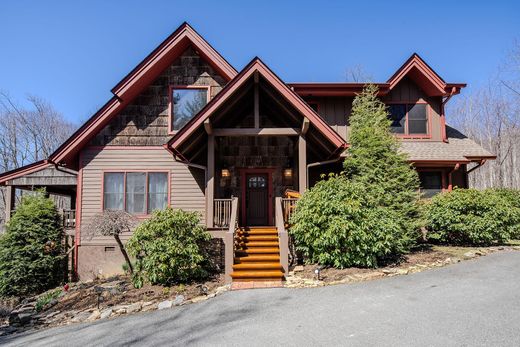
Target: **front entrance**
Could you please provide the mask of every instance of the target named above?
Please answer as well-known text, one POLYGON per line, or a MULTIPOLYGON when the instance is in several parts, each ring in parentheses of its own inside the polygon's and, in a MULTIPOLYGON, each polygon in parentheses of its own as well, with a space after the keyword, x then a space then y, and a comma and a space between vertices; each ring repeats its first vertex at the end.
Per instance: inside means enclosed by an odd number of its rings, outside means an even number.
POLYGON ((242 224, 249 226, 266 226, 272 224, 272 179, 271 170, 251 169, 244 169, 242 173, 242 224))

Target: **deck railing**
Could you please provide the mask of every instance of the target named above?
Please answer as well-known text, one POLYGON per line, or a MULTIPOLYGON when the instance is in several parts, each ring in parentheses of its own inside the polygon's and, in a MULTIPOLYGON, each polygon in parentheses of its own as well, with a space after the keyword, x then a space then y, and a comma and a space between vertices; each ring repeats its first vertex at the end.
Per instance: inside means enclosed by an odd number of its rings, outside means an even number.
POLYGON ((62 224, 65 229, 70 229, 75 228, 76 224, 76 210, 63 210, 62 213, 62 224))
POLYGON ((232 199, 214 199, 214 218, 213 223, 214 227, 225 228, 229 227, 232 210, 232 199))
POLYGON ((282 204, 283 218, 285 225, 288 226, 289 224, 290 219, 295 210, 296 204, 298 200, 297 198, 282 198, 281 200, 282 204))

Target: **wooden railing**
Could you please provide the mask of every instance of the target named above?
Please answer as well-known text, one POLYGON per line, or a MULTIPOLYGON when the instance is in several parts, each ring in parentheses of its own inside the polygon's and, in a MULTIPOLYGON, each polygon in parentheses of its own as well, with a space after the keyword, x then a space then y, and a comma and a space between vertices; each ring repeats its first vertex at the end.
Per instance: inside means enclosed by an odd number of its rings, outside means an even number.
POLYGON ((76 224, 76 210, 63 210, 62 213, 62 224, 65 229, 70 229, 75 228, 76 224))
POLYGON ((298 199, 296 198, 281 198, 282 209, 283 213, 283 219, 286 226, 290 225, 289 224, 290 219, 295 210, 298 199))
POLYGON ((232 212, 232 199, 214 199, 214 215, 213 226, 220 228, 227 228, 230 224, 230 220, 232 212))
POLYGON ((235 244, 235 234, 238 228, 239 205, 237 197, 233 197, 229 200, 231 201, 230 208, 230 213, 228 221, 228 229, 224 236, 225 250, 225 279, 227 283, 231 282, 231 275, 233 267, 234 260, 235 244))

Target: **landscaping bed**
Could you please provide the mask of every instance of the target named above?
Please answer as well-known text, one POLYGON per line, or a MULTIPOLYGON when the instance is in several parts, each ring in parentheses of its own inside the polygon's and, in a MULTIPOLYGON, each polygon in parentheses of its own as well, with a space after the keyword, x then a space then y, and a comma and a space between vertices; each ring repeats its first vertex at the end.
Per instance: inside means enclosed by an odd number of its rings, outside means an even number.
POLYGON ((146 285, 138 289, 134 288, 128 276, 118 276, 107 279, 73 283, 68 286, 67 290, 61 287, 50 290, 37 296, 27 298, 21 301, 13 299, 3 301, 0 310, 0 335, 35 329, 40 329, 82 322, 91 322, 101 319, 106 319, 128 314, 169 308, 189 303, 202 301, 215 296, 229 289, 224 283, 224 276, 220 275, 207 282, 169 287, 146 285))
POLYGON ((317 265, 303 265, 295 266, 289 273, 285 286, 291 288, 312 287, 370 280, 385 277, 410 274, 467 260, 499 251, 520 251, 520 242, 514 241, 509 244, 504 246, 482 247, 461 247, 430 245, 423 245, 409 254, 402 257, 400 261, 383 267, 373 269, 367 268, 355 268, 355 267, 340 269, 329 267, 320 267, 317 265), (319 268, 319 278, 316 272, 319 268))

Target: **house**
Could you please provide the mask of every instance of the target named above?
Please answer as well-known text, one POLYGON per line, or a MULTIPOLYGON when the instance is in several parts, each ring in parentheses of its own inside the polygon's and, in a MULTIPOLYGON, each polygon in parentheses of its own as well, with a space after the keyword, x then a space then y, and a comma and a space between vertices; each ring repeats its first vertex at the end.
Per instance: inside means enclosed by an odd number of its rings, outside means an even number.
MULTIPOLYGON (((69 226, 73 220, 75 241, 74 266, 81 278, 120 272, 123 260, 111 238, 100 237, 89 240, 82 237, 82 229, 103 209, 123 209, 145 220, 153 210, 168 206, 200 212, 203 222, 214 237, 215 251, 229 280, 281 280, 288 269, 288 241, 286 224, 294 199, 283 197, 287 190, 303 192, 317 181, 322 173, 341 170, 349 140, 349 120, 353 98, 363 89, 364 83, 285 83, 258 57, 238 71, 188 24, 184 23, 112 89, 113 97, 47 159, 0 175, 0 182, 8 190, 7 219, 14 206, 14 190, 46 187, 48 192, 70 196, 74 211, 67 213, 69 226)), ((418 55, 414 54, 385 82, 377 83, 380 98, 389 106, 394 134, 402 140, 402 149, 419 172, 422 188, 427 196, 458 186, 467 187, 467 174, 494 156, 446 123, 445 104, 466 85, 446 82, 418 55)))

